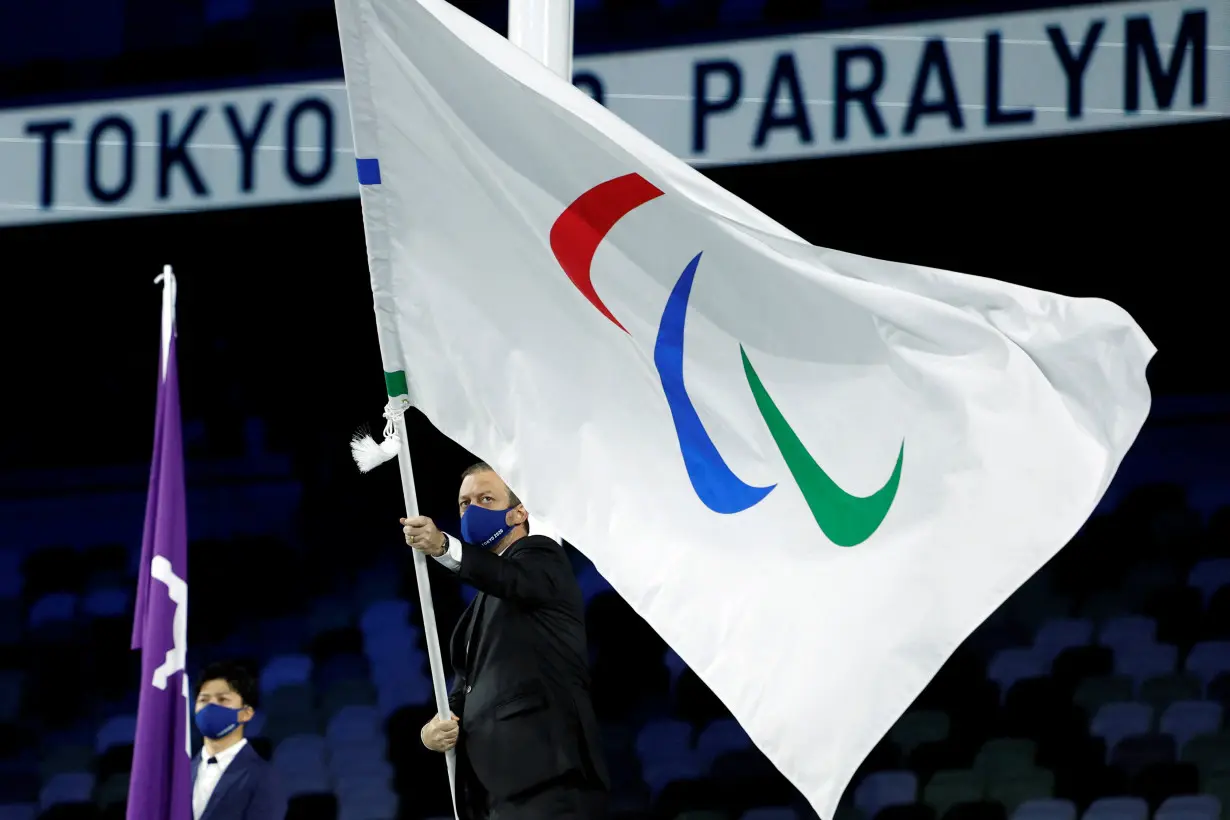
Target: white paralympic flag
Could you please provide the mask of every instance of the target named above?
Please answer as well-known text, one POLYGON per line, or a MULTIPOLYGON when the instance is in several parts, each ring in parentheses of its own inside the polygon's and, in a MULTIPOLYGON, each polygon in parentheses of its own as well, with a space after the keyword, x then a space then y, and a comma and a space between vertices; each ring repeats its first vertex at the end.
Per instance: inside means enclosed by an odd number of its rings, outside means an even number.
MULTIPOLYGON (((528 505, 568 538, 723 700, 759 747, 827 819, 861 761, 969 633, 1064 545, 1091 514, 1147 416, 1150 400, 1144 370, 1155 349, 1127 313, 1105 300, 1068 298, 967 275, 867 258, 811 246, 673 157, 491 30, 441 0, 338 0, 380 345, 391 395, 407 395, 443 432, 494 466, 528 505)), ((841 191, 815 190, 816 208, 839 207, 841 191)))

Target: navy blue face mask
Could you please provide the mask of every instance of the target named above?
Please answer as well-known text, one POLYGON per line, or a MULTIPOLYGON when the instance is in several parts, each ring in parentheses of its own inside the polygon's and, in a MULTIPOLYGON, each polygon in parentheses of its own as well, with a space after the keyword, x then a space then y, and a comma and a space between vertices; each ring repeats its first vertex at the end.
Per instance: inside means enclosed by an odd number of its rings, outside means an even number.
POLYGON ((506 521, 507 515, 512 507, 494 511, 471 503, 466 509, 461 519, 461 532, 463 541, 487 549, 494 547, 512 528, 506 521))
POLYGON ((240 725, 239 716, 240 709, 234 709, 211 703, 195 713, 195 724, 205 738, 216 739, 223 737, 231 733, 240 725))

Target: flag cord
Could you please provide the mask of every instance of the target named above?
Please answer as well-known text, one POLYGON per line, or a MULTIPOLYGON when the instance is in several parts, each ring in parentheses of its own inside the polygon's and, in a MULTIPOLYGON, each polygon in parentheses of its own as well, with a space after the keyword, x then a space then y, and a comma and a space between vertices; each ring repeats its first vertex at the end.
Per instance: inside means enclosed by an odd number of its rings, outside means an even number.
POLYGON ((382 434, 384 439, 395 437, 399 439, 396 422, 402 419, 410 406, 408 397, 402 396, 395 398, 390 398, 383 412, 383 418, 387 419, 382 434))

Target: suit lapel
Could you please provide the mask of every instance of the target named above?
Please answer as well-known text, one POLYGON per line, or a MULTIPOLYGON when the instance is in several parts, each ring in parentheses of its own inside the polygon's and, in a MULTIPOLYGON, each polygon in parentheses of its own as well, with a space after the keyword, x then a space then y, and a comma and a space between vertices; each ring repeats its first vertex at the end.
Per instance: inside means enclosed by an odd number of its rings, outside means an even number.
POLYGON ((487 596, 482 592, 478 592, 471 606, 471 611, 465 634, 465 643, 464 648, 465 666, 467 673, 469 672, 473 637, 476 626, 482 617, 483 605, 487 596))
POLYGON ((211 816, 217 807, 222 803, 228 791, 236 785, 247 772, 249 763, 248 756, 249 752, 254 753, 249 746, 245 746, 236 756, 227 767, 216 786, 205 807, 200 820, 211 820, 211 816))

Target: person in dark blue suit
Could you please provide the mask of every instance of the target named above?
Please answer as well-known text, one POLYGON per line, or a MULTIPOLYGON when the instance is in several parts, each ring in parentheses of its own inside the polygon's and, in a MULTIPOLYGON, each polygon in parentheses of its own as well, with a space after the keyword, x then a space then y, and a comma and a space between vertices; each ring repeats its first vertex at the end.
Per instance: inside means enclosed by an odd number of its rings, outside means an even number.
POLYGON ((252 748, 244 737, 245 724, 253 718, 258 689, 253 677, 238 664, 218 663, 205 668, 199 678, 195 702, 195 722, 204 738, 203 749, 193 760, 192 778, 193 782, 192 805, 194 820, 284 820, 287 807, 272 766, 252 748))

